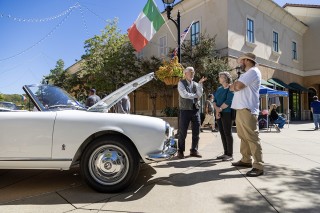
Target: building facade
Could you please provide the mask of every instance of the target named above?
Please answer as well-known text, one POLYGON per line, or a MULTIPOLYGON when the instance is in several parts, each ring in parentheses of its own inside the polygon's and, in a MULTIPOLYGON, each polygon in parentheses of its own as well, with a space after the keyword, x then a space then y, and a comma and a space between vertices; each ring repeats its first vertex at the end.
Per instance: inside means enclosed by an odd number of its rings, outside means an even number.
MULTIPOLYGON (((236 67, 236 59, 245 52, 251 52, 255 54, 264 80, 272 84, 275 89, 289 91, 289 107, 286 101, 281 100, 281 111, 286 112, 290 109, 290 116, 292 120, 303 120, 310 119, 310 103, 314 95, 319 95, 320 83, 320 64, 319 55, 317 51, 320 46, 320 5, 287 4, 283 7, 281 7, 271 0, 205 0, 201 1, 195 0, 183 0, 176 4, 171 12, 172 17, 176 17, 178 9, 181 14, 181 31, 194 21, 187 39, 191 39, 192 46, 199 42, 200 34, 207 34, 210 36, 216 36, 216 48, 222 56, 228 57, 230 66, 236 67)), ((166 20, 166 22, 143 50, 139 54, 140 57, 151 57, 152 55, 165 58, 168 54, 168 49, 177 47, 177 36, 176 28, 171 21, 166 20)), ((162 16, 166 17, 165 12, 162 16)))

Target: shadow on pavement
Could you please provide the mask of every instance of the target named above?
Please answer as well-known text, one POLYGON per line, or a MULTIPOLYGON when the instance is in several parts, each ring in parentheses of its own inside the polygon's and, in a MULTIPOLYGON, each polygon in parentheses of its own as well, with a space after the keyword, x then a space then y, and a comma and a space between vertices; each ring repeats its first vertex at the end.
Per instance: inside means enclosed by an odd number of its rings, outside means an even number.
MULTIPOLYGON (((313 213, 319 212, 320 201, 319 197, 320 191, 320 168, 315 168, 307 171, 303 171, 277 166, 266 166, 265 169, 267 174, 258 178, 264 181, 271 181, 270 178, 274 179, 276 184, 267 184, 268 187, 258 188, 257 189, 262 196, 257 193, 251 193, 243 192, 243 197, 235 196, 226 196, 220 197, 220 200, 225 203, 232 203, 232 206, 229 212, 242 213, 244 209, 248 210, 245 212, 259 212, 259 210, 263 204, 262 200, 267 201, 270 205, 270 212, 295 212, 293 213, 308 212, 313 213), (287 191, 294 192, 294 196, 291 192, 290 203, 284 202, 282 196, 288 196, 287 191), (297 202, 296 206, 303 206, 293 209, 288 207, 297 202), (306 200, 306 195, 308 195, 308 200, 306 200), (253 202, 248 202, 249 200, 253 202)), ((253 179, 249 179, 250 182, 255 180, 253 179)))
MULTIPOLYGON (((147 164, 143 164, 137 180, 131 187, 120 193, 107 194, 95 192, 87 186, 79 183, 79 176, 74 176, 75 171, 62 174, 70 177, 57 179, 58 175, 53 172, 41 174, 46 177, 53 176, 48 181, 42 180, 45 184, 58 185, 63 184, 68 185, 68 188, 59 188, 54 191, 43 192, 14 201, 1 203, 7 205, 50 205, 71 203, 71 204, 80 208, 95 204, 99 204, 117 202, 124 202, 142 199, 157 185, 160 186, 170 185, 174 187, 184 187, 201 183, 221 180, 233 178, 246 178, 240 173, 234 173, 238 169, 234 167, 219 169, 209 169, 218 162, 214 160, 183 160, 181 161, 170 161, 162 165, 157 165, 153 167, 147 164), (191 168, 178 173, 172 173, 167 176, 163 176, 152 179, 157 172, 154 168, 186 168, 191 166, 191 168), (71 183, 77 183, 76 185, 71 183)), ((303 171, 292 169, 282 166, 274 166, 266 165, 266 174, 258 179, 247 179, 250 184, 255 181, 262 181, 267 183, 258 188, 254 188, 260 193, 253 193, 249 191, 243 191, 243 196, 240 197, 231 195, 219 197, 220 201, 226 204, 230 204, 228 210, 230 212, 259 212, 259 208, 267 202, 270 204, 270 212, 318 212, 320 204, 319 193, 320 195, 320 168, 315 168, 303 171), (289 190, 291 193, 290 203, 295 202, 300 203, 305 201, 307 194, 309 206, 303 204, 301 208, 289 209, 289 203, 285 203, 281 197, 286 196, 289 190), (291 196, 293 191, 296 196, 291 196), (300 194, 305 196, 300 197, 300 194)), ((17 194, 27 190, 31 191, 44 186, 37 178, 32 185, 24 184, 19 185, 19 188, 14 188, 17 194)), ((13 190, 9 187, 2 187, 0 191, 2 198, 8 195, 9 190, 13 190)), ((19 172, 15 175, 23 176, 23 172, 19 172)), ((31 179, 33 174, 30 174, 31 179)))

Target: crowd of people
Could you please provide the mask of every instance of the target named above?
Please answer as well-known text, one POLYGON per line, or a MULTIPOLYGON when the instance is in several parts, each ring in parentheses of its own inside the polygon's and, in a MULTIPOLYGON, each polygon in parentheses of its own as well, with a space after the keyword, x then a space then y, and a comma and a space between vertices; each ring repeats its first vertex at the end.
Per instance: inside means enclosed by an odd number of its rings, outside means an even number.
POLYGON ((192 142, 190 150, 190 157, 202 157, 198 150, 200 130, 202 130, 205 124, 209 123, 213 132, 215 129, 215 120, 216 118, 223 146, 224 153, 216 158, 225 161, 233 161, 233 146, 232 125, 233 121, 232 110, 236 110, 236 117, 235 119, 238 136, 241 140, 240 152, 243 157, 238 161, 232 163, 232 166, 253 168, 245 175, 253 177, 263 175, 264 171, 262 155, 262 149, 259 136, 258 122, 259 108, 259 87, 261 83, 261 73, 257 66, 256 57, 253 53, 247 53, 239 57, 237 61, 241 67, 243 73, 234 83, 229 72, 219 72, 219 82, 221 85, 216 91, 214 95, 209 95, 205 105, 205 119, 200 127, 200 115, 199 111, 200 107, 199 100, 203 93, 203 84, 208 78, 202 77, 197 84, 194 80, 195 71, 193 67, 187 67, 184 71, 184 78, 178 83, 179 101, 179 111, 180 109, 179 124, 178 153, 177 157, 181 159, 185 158, 185 141, 189 124, 192 123, 192 142))
MULTIPOLYGON (((261 83, 261 73, 257 65, 256 56, 251 53, 246 53, 237 59, 237 61, 243 73, 233 82, 232 77, 229 72, 224 71, 219 73, 219 86, 214 94, 209 94, 204 106, 205 119, 201 125, 200 112, 200 99, 203 94, 203 84, 208 78, 202 77, 197 84, 194 80, 195 71, 193 67, 187 67, 183 72, 185 77, 178 82, 179 104, 179 125, 178 148, 177 157, 181 159, 185 158, 185 142, 190 122, 192 125, 192 141, 190 149, 190 157, 202 157, 198 150, 200 132, 203 132, 205 125, 209 124, 212 132, 219 132, 223 147, 223 154, 216 157, 218 160, 227 161, 233 161, 233 145, 232 126, 235 121, 237 134, 241 141, 240 147, 241 159, 231 164, 232 166, 253 168, 245 174, 251 177, 256 177, 264 174, 264 166, 261 143, 260 143, 258 122, 259 108, 259 90, 261 83)), ((284 127, 286 120, 276 112, 278 106, 275 104, 271 104, 269 111, 265 110, 269 116, 270 120, 280 129, 284 127)), ((125 95, 115 106, 114 112, 128 114, 130 113, 130 101, 129 96, 125 95)), ((316 131, 320 126, 320 103, 316 95, 311 105, 316 131)), ((100 97, 96 95, 96 90, 92 88, 86 101, 86 107, 90 107, 100 101, 100 97)), ((124 86, 125 84, 119 85, 124 86)))

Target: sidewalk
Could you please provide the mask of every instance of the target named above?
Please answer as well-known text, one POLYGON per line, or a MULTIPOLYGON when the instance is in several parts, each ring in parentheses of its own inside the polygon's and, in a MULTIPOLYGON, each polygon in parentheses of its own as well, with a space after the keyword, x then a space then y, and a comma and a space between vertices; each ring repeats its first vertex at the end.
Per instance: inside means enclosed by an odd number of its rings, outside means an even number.
MULTIPOLYGON (((313 122, 292 123, 281 130, 281 133, 261 131, 260 136, 262 142, 265 165, 265 175, 251 178, 244 176, 249 168, 244 169, 232 167, 230 162, 222 162, 215 159, 223 150, 219 133, 213 133, 207 130, 200 134, 199 150, 204 158, 188 158, 181 160, 174 158, 168 161, 147 165, 143 165, 137 181, 131 188, 124 192, 116 194, 105 194, 97 193, 81 182, 78 170, 67 171, 9 170, 0 170, 0 212, 128 212, 230 212, 250 212, 254 213, 271 212, 319 212, 320 206, 320 131, 313 131, 314 127, 313 122)), ((239 152, 240 142, 235 132, 234 135, 234 158, 236 162, 241 156, 239 152)), ((190 148, 191 134, 188 134, 186 149, 190 148)))

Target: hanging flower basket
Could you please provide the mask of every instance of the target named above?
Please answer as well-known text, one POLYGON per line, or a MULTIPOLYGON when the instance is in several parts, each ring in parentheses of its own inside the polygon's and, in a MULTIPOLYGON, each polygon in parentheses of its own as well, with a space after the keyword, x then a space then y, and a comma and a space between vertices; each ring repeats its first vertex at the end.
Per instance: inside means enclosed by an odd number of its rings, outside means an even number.
POLYGON ((163 81, 166 85, 177 85, 181 78, 181 77, 176 76, 173 76, 169 77, 165 77, 163 81))
POLYGON ((183 70, 184 70, 183 66, 179 63, 178 64, 178 59, 176 55, 170 62, 168 62, 164 61, 162 66, 159 67, 159 71, 158 69, 155 74, 156 74, 157 78, 162 81, 167 85, 177 85, 179 81, 183 76, 183 70))

